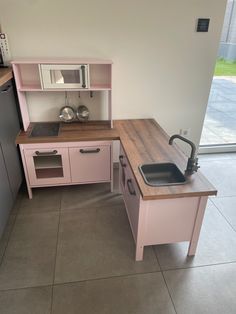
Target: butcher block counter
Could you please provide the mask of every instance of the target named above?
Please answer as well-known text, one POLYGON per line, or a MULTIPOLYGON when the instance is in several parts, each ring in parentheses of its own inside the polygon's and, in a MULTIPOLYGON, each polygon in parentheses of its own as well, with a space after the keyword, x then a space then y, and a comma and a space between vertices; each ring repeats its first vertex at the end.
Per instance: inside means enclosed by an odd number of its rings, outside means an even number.
POLYGON ((12 73, 12 69, 10 68, 0 68, 0 86, 1 86, 11 79, 12 79, 13 75, 12 73))
POLYGON ((124 149, 133 172, 143 198, 145 200, 191 196, 216 195, 217 192, 207 179, 202 175, 200 171, 191 176, 186 184, 169 186, 156 187, 152 187, 146 184, 138 168, 141 165, 147 163, 160 163, 171 162, 176 164, 180 170, 184 173, 187 163, 187 156, 178 148, 176 144, 168 145, 169 137, 154 119, 142 119, 140 120, 117 120, 114 124, 119 134, 120 140, 124 149))
POLYGON ((174 162, 183 173, 186 168, 187 158, 177 146, 176 144, 170 145, 168 143, 169 137, 154 119, 134 119, 132 120, 114 120, 114 129, 110 129, 105 122, 99 124, 91 122, 87 125, 79 123, 65 124, 61 124, 59 135, 55 137, 29 137, 32 129, 33 123, 30 124, 27 132, 21 131, 16 140, 16 144, 25 144, 70 142, 91 141, 120 140, 126 154, 133 173, 137 182, 141 195, 144 200, 172 198, 211 195, 216 195, 217 192, 207 179, 202 175, 200 171, 191 176, 189 180, 186 184, 180 185, 157 187, 152 187, 146 184, 138 168, 140 164, 159 162, 157 163, 168 162, 174 162))

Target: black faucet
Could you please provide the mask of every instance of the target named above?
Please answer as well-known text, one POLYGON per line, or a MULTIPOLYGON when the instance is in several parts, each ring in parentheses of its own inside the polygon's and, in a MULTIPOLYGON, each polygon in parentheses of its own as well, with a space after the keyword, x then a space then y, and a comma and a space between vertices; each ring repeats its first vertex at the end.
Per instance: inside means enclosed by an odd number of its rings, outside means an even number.
POLYGON ((188 157, 187 167, 185 171, 186 176, 187 175, 191 175, 195 172, 197 172, 198 168, 201 168, 198 165, 198 158, 196 158, 196 147, 194 143, 187 139, 181 136, 182 135, 174 134, 176 135, 172 135, 169 140, 169 144, 172 145, 174 139, 177 138, 187 143, 191 146, 191 154, 189 158, 188 157))

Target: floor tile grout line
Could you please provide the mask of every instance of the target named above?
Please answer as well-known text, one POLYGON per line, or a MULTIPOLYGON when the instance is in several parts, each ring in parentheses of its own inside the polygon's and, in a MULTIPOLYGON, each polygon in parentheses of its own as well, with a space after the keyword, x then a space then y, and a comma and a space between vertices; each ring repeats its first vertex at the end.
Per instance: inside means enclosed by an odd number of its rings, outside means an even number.
POLYGON ((59 215, 58 219, 57 236, 56 244, 55 257, 54 263, 53 278, 52 283, 51 300, 50 313, 52 314, 53 306, 54 288, 53 290, 54 286, 56 270, 57 255, 58 249, 59 230, 60 226, 61 216, 62 197, 62 193, 60 194, 60 198, 59 215))
POLYGON ((219 196, 210 196, 211 201, 212 200, 217 199, 232 198, 234 197, 235 199, 236 195, 236 193, 235 195, 231 195, 219 196))
POLYGON ((95 278, 89 279, 79 280, 63 282, 51 284, 42 285, 34 286, 29 286, 14 288, 0 289, 0 292, 16 290, 30 289, 33 288, 52 287, 50 286, 54 287, 63 285, 67 285, 80 283, 97 281, 104 280, 114 279, 119 278, 123 278, 127 277, 127 278, 136 276, 141 275, 145 275, 159 273, 162 271, 153 271, 151 272, 146 272, 129 274, 121 275, 117 275, 106 277, 95 278))
POLYGON ((177 314, 177 309, 176 311, 175 305, 170 292, 169 289, 169 288, 165 279, 161 265, 159 261, 159 260, 156 250, 153 248, 156 259, 158 264, 160 268, 160 272, 164 281, 166 288, 172 304, 175 312, 177 314))
MULTIPOLYGON (((10 240, 11 236, 12 233, 16 222, 16 220, 18 216, 19 210, 21 203, 22 199, 22 195, 21 195, 19 200, 19 204, 17 206, 15 217, 10 231, 8 236, 6 244, 4 250, 3 254, 0 260, 0 268, 2 264, 5 257, 5 254, 10 240)), ((17 202, 17 199, 14 201, 17 202)), ((9 218, 10 220, 10 215, 9 218)))
POLYGON ((178 314, 176 308, 176 307, 173 300, 172 296, 166 281, 163 271, 161 271, 161 274, 165 284, 166 288, 172 304, 174 309, 175 313, 178 314))
POLYGON ((154 248, 154 246, 152 246, 156 260, 158 265, 160 269, 161 272, 162 270, 161 265, 158 258, 156 251, 154 248))
POLYGON ((232 264, 236 264, 236 259, 235 261, 220 263, 211 264, 195 266, 191 267, 174 268, 168 269, 162 269, 154 271, 144 272, 128 274, 120 275, 116 275, 105 277, 95 278, 80 280, 71 281, 58 283, 55 283, 52 285, 56 286, 60 285, 77 283, 88 282, 93 281, 110 279, 117 278, 131 277, 133 276, 151 274, 158 273, 168 271, 185 270, 190 269, 201 268, 205 267, 218 266, 232 264))
POLYGON ((116 275, 105 277, 95 278, 89 279, 79 280, 64 282, 49 284, 34 286, 28 286, 15 288, 1 289, 0 288, 0 292, 9 291, 19 290, 35 288, 50 287, 54 287, 63 285, 67 285, 79 283, 90 282, 104 280, 114 279, 118 278, 133 277, 141 275, 146 275, 150 274, 161 273, 169 271, 188 270, 192 270, 194 269, 208 267, 215 266, 219 266, 231 264, 236 264, 236 259, 235 261, 222 263, 216 264, 201 265, 192 267, 180 268, 176 268, 166 269, 154 271, 146 272, 136 273, 121 275, 116 275))
POLYGON ((232 264, 236 264, 236 260, 233 261, 227 262, 225 262, 217 263, 201 265, 185 267, 181 267, 171 268, 162 269, 161 271, 170 271, 183 270, 194 269, 206 267, 217 266, 232 264))
POLYGON ((158 270, 154 271, 144 272, 128 274, 120 275, 116 275, 105 277, 101 277, 88 279, 72 281, 56 283, 53 285, 56 286, 67 285, 79 283, 90 282, 104 280, 114 279, 121 278, 128 278, 137 276, 141 275, 145 275, 152 274, 161 273, 161 270, 158 270))
POLYGON ((226 217, 221 211, 216 204, 212 201, 212 202, 218 211, 221 216, 222 216, 232 229, 235 233, 236 231, 236 230, 230 222, 226 217))

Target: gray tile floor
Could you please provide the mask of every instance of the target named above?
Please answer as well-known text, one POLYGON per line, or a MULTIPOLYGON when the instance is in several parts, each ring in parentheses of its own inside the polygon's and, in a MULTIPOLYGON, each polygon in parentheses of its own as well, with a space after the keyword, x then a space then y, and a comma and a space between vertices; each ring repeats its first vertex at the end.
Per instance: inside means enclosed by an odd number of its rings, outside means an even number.
POLYGON ((227 144, 236 143, 236 77, 234 76, 232 77, 214 77, 212 83, 205 119, 200 143, 202 145, 227 144))
POLYGON ((76 313, 89 314, 167 314, 203 314, 236 314, 236 216, 235 212, 236 200, 236 153, 227 154, 201 155, 200 160, 201 169, 219 191, 218 196, 209 199, 196 256, 191 258, 186 256, 187 250, 187 243, 154 246, 145 248, 144 261, 134 262, 135 248, 123 201, 116 189, 114 193, 109 193, 109 184, 98 185, 35 189, 33 201, 28 199, 25 190, 21 191, 11 215, 5 232, 0 244, 0 314, 72 314, 76 313))

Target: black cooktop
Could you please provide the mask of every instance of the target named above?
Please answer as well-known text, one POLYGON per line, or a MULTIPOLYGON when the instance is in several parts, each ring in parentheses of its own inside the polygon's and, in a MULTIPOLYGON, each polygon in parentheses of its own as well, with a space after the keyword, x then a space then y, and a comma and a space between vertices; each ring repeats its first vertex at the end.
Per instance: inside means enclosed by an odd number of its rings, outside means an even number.
POLYGON ((60 122, 43 122, 41 123, 35 123, 29 137, 39 137, 58 136, 60 126, 60 122))

